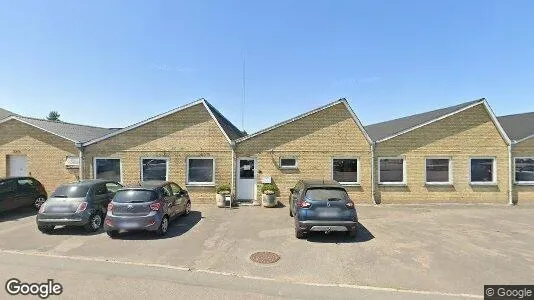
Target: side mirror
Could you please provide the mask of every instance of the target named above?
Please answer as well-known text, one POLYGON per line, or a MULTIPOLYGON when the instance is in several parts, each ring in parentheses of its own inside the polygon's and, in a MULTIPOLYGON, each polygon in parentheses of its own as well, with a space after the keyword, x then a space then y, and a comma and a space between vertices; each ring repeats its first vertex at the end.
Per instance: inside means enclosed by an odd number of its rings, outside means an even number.
POLYGON ((292 195, 295 191, 295 189, 294 188, 290 188, 290 193, 292 193, 292 195))

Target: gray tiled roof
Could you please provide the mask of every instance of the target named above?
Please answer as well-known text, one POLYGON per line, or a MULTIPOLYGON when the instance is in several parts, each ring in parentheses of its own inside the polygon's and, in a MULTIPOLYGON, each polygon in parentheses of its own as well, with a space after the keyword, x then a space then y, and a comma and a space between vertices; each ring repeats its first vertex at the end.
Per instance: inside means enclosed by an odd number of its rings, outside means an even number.
POLYGON ((4 109, 0 108, 0 119, 3 119, 12 115, 16 115, 16 114, 4 109))
POLYGON ((365 129, 373 141, 378 141, 396 134, 433 120, 449 114, 479 102, 481 102, 485 99, 478 99, 480 100, 470 101, 457 105, 422 113, 388 121, 365 126, 365 129))
POLYGON ((218 111, 215 107, 211 105, 208 101, 204 100, 206 104, 212 112, 217 121, 221 126, 224 131, 227 135, 232 141, 242 137, 246 135, 245 133, 240 130, 232 123, 218 111))
POLYGON ((100 137, 113 131, 118 129, 113 129, 90 126, 62 122, 50 121, 42 119, 33 118, 27 117, 17 116, 16 118, 22 121, 57 135, 73 141, 83 142, 100 137))
POLYGON ((497 118, 499 122, 511 140, 517 141, 533 135, 534 135, 534 112, 529 112, 531 113, 515 114, 513 115, 501 116, 497 118))

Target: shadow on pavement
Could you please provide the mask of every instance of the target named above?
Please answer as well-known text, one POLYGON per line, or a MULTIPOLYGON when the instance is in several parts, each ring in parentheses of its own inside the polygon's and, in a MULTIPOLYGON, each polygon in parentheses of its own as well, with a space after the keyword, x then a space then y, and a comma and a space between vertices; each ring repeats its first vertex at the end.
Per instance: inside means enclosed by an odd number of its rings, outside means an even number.
POLYGON ((189 215, 185 216, 179 216, 174 219, 170 224, 166 236, 157 236, 155 232, 139 231, 132 231, 120 232, 116 239, 135 240, 158 239, 167 239, 176 237, 180 236, 184 234, 190 230, 204 218, 200 211, 191 211, 189 215))
POLYGON ((358 232, 356 237, 350 237, 344 232, 332 232, 327 234, 320 232, 310 232, 308 235, 307 240, 311 242, 322 243, 360 243, 369 241, 374 239, 374 235, 362 224, 358 222, 358 232))
POLYGON ((14 210, 2 212, 0 212, 0 223, 3 222, 8 221, 12 221, 24 218, 31 216, 35 216, 37 214, 37 210, 33 207, 23 207, 14 210))
POLYGON ((101 228, 98 230, 94 232, 89 232, 84 229, 84 227, 80 226, 56 226, 54 230, 45 234, 52 235, 82 235, 87 236, 96 235, 104 233, 104 230, 101 228))

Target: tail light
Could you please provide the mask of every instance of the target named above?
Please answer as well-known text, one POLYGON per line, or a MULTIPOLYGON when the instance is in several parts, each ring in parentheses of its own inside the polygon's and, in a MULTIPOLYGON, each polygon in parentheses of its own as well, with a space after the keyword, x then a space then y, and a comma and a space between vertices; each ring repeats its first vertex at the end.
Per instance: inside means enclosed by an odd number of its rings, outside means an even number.
POLYGON ((105 219, 105 224, 109 226, 112 226, 112 221, 109 219, 105 219))
POLYGON ((150 209, 154 211, 158 211, 160 209, 161 205, 161 203, 158 202, 150 204, 150 209))
POLYGON ((110 202, 107 207, 107 211, 112 211, 114 206, 113 207, 113 203, 110 202))
POLYGON ((349 201, 345 204, 346 206, 346 207, 350 209, 354 208, 354 203, 353 201, 349 201))
POLYGON ((39 209, 39 213, 44 213, 45 208, 46 204, 47 203, 43 203, 40 207, 39 209))
POLYGON ((297 201, 297 206, 301 208, 307 208, 311 207, 311 203, 306 201, 299 201, 298 203, 297 201))
POLYGON ((78 213, 84 211, 85 211, 85 210, 87 207, 87 202, 84 202, 80 203, 76 211, 76 213, 78 213))

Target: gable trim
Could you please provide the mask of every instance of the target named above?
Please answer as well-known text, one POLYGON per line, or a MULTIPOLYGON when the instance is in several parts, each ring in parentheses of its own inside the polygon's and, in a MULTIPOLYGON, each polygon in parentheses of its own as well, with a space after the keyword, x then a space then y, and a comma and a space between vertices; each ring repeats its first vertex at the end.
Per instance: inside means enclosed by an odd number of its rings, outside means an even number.
POLYGON ((115 131, 95 139, 82 143, 82 147, 84 147, 96 143, 131 130, 160 119, 173 114, 194 106, 201 104, 203 105, 217 125, 220 130, 225 137, 227 141, 231 144, 231 140, 226 133, 222 128, 221 124, 218 122, 213 113, 207 104, 205 99, 201 98, 201 99, 195 101, 184 105, 161 114, 152 117, 145 120, 115 131))
POLYGON ((534 134, 530 135, 526 137, 522 138, 518 140, 514 140, 513 143, 513 144, 517 144, 529 139, 534 138, 534 134))
POLYGON ((335 101, 307 112, 287 120, 266 128, 257 132, 235 140, 236 143, 239 143, 249 139, 263 134, 296 121, 304 118, 334 106, 342 103, 348 111, 360 130, 364 135, 370 145, 372 141, 359 120, 345 98, 340 99, 335 101))
POLYGON ((377 140, 376 143, 380 143, 394 138, 412 131, 423 127, 444 119, 452 116, 481 104, 483 105, 490 117, 494 125, 507 145, 512 144, 508 136, 505 132, 492 110, 489 106, 486 100, 483 98, 478 101, 470 105, 461 108, 457 110, 439 117, 420 124, 404 130, 390 136, 377 140))
POLYGON ((0 119, 0 124, 1 124, 10 120, 15 120, 25 124, 33 127, 61 138, 75 143, 79 141, 74 140, 58 134, 54 132, 48 130, 26 121, 21 119, 16 116, 12 115, 13 116, 10 116, 1 120, 0 119))

